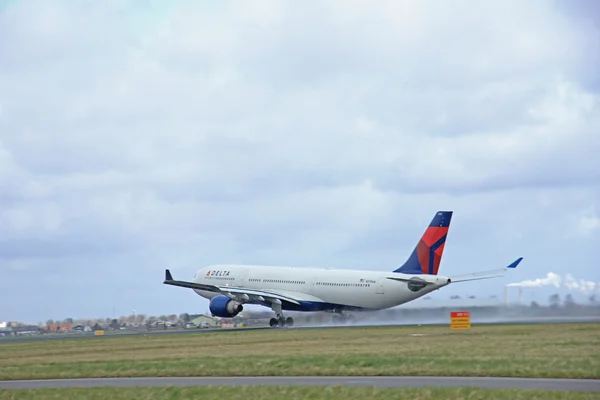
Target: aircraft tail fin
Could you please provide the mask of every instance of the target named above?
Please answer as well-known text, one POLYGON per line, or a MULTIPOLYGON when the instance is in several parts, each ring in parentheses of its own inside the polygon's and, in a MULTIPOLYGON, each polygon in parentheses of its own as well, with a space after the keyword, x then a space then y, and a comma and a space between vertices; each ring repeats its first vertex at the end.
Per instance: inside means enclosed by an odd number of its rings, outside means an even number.
POLYGON ((439 268, 453 212, 451 211, 438 211, 435 215, 411 254, 404 264, 392 272, 408 274, 422 274, 437 275, 439 268))

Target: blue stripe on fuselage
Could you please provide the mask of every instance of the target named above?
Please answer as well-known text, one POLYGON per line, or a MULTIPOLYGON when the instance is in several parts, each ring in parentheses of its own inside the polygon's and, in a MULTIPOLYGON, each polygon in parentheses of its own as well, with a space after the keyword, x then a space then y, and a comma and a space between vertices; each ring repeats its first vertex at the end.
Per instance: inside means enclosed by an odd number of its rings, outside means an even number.
MULTIPOLYGON (((359 311, 368 310, 365 308, 333 303, 325 302, 309 301, 305 301, 299 300, 299 305, 287 302, 282 302, 282 309, 288 311, 312 312, 323 311, 340 310, 355 311, 359 311)), ((254 301, 249 304, 254 304, 261 305, 266 307, 271 308, 271 303, 266 301, 254 301)))
POLYGON ((429 274, 433 275, 434 273, 434 260, 435 252, 440 246, 444 244, 447 236, 446 234, 443 236, 436 242, 430 247, 429 256, 429 274))

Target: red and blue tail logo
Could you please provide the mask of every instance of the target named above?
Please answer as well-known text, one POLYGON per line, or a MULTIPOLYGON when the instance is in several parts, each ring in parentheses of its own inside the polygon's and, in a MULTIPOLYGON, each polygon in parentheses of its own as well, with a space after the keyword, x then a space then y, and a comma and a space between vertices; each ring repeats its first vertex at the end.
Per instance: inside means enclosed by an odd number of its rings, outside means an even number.
POLYGON ((439 268, 452 216, 453 211, 438 211, 434 217, 420 240, 408 259, 404 264, 393 272, 409 274, 424 274, 437 275, 439 268))

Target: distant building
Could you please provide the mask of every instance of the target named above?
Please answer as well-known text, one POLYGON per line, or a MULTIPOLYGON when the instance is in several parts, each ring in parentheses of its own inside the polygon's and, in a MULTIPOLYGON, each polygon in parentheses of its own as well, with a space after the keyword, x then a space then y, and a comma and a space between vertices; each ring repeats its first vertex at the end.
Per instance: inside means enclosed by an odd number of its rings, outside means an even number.
POLYGON ((218 319, 211 317, 203 315, 201 315, 189 321, 188 325, 201 327, 203 326, 212 327, 216 327, 218 323, 218 319))
POLYGON ((85 325, 80 324, 78 325, 73 326, 72 330, 75 331, 87 332, 91 332, 92 330, 91 326, 85 325))
POLYGON ((64 323, 60 324, 55 324, 46 326, 46 331, 53 332, 68 331, 72 330, 73 326, 72 324, 67 323, 64 323))

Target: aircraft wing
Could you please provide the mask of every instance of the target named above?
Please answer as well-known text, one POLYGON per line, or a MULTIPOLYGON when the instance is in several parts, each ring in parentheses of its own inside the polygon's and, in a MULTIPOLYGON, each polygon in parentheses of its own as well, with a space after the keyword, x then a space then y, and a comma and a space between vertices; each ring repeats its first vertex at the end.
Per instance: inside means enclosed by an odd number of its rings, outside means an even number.
POLYGON ((258 301, 268 301, 272 302, 278 300, 282 302, 287 302, 299 305, 299 300, 309 300, 300 297, 306 297, 304 296, 295 296, 291 293, 286 293, 279 291, 257 290, 233 286, 221 286, 184 281, 174 280, 170 271, 166 268, 164 284, 188 288, 219 293, 231 297, 233 296, 247 302, 258 301))
POLYGON ((497 269, 478 272, 463 275, 453 276, 450 277, 452 283, 484 279, 488 279, 503 276, 508 269, 516 268, 518 264, 522 261, 523 257, 520 257, 512 263, 504 268, 497 269))

